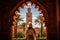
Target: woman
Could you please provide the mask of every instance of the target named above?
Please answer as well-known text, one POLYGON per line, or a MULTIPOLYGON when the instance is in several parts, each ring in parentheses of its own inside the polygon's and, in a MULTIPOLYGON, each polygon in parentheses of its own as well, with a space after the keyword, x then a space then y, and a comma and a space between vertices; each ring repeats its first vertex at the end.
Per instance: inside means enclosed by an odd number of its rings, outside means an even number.
POLYGON ((36 35, 35 31, 32 27, 32 24, 29 24, 28 31, 27 29, 26 36, 26 40, 36 40, 36 35))

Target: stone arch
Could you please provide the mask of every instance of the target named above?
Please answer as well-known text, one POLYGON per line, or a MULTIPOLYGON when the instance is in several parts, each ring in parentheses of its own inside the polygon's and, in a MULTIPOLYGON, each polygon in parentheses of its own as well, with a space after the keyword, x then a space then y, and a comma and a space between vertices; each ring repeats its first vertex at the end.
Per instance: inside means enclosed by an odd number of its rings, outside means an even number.
POLYGON ((42 10, 42 12, 45 18, 46 26, 48 26, 48 13, 44 6, 42 5, 40 5, 42 4, 36 1, 20 1, 22 2, 17 3, 17 4, 12 10, 10 13, 9 17, 9 21, 11 25, 10 29, 11 31, 11 37, 12 35, 12 31, 17 30, 16 29, 16 21, 13 19, 17 18, 16 13, 15 15, 15 11, 18 11, 19 12, 18 8, 19 8, 20 5, 23 9, 23 5, 21 4, 25 3, 27 6, 27 3, 25 2, 32 2, 33 5, 33 3, 37 5, 35 7, 36 9, 39 5, 39 10, 42 10), (14 27, 14 30, 13 29, 14 27))

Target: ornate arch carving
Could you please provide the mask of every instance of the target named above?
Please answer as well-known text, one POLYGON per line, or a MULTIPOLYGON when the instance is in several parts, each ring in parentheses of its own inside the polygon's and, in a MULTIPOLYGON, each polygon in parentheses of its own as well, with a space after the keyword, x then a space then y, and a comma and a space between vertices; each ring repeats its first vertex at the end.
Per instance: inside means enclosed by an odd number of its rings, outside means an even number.
MULTIPOLYGON (((11 25, 11 33, 12 33, 12 31, 16 30, 16 20, 15 19, 17 18, 16 13, 19 12, 19 9, 24 7, 23 6, 24 4, 27 5, 27 2, 31 2, 31 4, 33 5, 33 4, 35 5, 35 8, 38 8, 39 10, 42 10, 42 12, 45 18, 45 21, 48 26, 48 14, 47 14, 47 11, 44 6, 39 3, 39 2, 36 1, 33 1, 31 0, 31 1, 21 1, 21 2, 17 3, 17 5, 12 9, 12 11, 10 12, 10 15, 9 15, 9 21, 11 25), (15 28, 14 30, 12 30, 13 28, 15 28), (15 27, 14 27, 15 26, 15 27)), ((11 34, 12 35, 12 34, 11 34)))
POLYGON ((42 12, 46 20, 44 21, 48 22, 48 13, 44 6, 42 5, 40 5, 42 4, 36 1, 32 0, 30 1, 22 1, 18 3, 17 4, 12 10, 10 13, 10 16, 8 17, 13 17, 11 16, 15 15, 15 11, 17 10, 19 12, 18 8, 21 6, 23 9, 23 5, 21 4, 25 3, 27 6, 26 2, 31 2, 37 5, 35 7, 37 8, 39 5, 39 10, 42 10, 42 12))

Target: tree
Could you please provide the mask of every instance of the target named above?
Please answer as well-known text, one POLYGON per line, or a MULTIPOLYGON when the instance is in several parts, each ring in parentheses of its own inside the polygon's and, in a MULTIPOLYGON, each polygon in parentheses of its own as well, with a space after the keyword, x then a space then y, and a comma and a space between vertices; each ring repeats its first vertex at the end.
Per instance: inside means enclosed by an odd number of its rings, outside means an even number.
MULTIPOLYGON (((24 19, 20 17, 22 16, 18 14, 16 16, 18 17, 16 19, 17 23, 16 21, 15 33, 17 33, 17 25, 19 21, 24 21, 21 19, 24 19)), ((20 24, 20 23, 19 22, 19 24, 20 24)), ((16 34, 15 35, 16 37, 16 34)))
POLYGON ((25 22, 21 24, 24 26, 25 28, 26 23, 25 22))
POLYGON ((44 17, 40 15, 39 15, 35 21, 37 23, 41 24, 41 38, 42 36, 43 25, 44 17))
MULTIPOLYGON (((17 15, 17 19, 16 17, 17 22, 23 21, 23 18, 21 18, 21 15, 17 15)), ((19 24, 20 24, 20 23, 19 22, 19 24)))
POLYGON ((22 23, 22 26, 25 31, 25 27, 26 23, 24 23, 26 22, 22 23))

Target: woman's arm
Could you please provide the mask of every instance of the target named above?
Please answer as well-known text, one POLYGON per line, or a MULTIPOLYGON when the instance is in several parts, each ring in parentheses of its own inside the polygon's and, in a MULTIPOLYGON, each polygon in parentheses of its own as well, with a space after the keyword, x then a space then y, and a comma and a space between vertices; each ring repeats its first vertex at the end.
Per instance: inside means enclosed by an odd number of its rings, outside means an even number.
POLYGON ((34 29, 33 28, 33 32, 34 40, 36 40, 36 33, 34 29))
POLYGON ((37 35, 33 34, 34 40, 36 40, 36 36, 37 35))
POLYGON ((27 40, 28 36, 28 29, 26 32, 26 40, 27 40))

